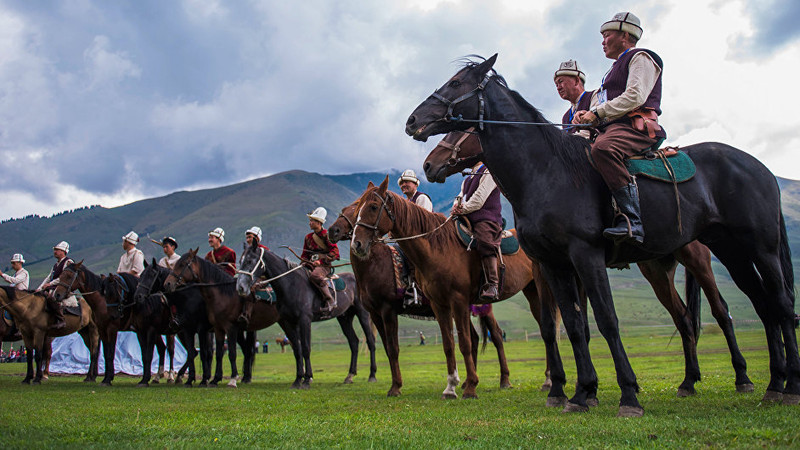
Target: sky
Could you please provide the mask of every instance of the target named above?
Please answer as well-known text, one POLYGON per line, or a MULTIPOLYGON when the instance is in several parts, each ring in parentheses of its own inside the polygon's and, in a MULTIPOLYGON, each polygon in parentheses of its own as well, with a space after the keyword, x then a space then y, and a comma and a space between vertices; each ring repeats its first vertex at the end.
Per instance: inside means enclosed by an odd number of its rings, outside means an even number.
POLYGON ((793 0, 653 0, 625 1, 499 0, 407 0, 403 2, 306 0, 302 2, 195 0, 69 0, 53 1, 0 0, 0 219, 36 214, 47 215, 87 205, 115 206, 176 191, 221 186, 294 169, 333 174, 413 168, 417 171, 437 139, 416 143, 403 132, 410 111, 458 70, 455 61, 466 55, 499 55, 495 68, 518 93, 556 122, 568 106, 556 93, 552 75, 563 60, 576 59, 587 74, 587 90, 596 88, 612 62, 603 56, 599 26, 619 11, 631 11, 641 19, 644 32, 638 46, 655 50, 664 60, 661 122, 669 134, 668 144, 685 145, 705 141, 726 142, 755 156, 778 176, 800 180, 800 122, 796 113, 782 114, 800 103, 800 92, 792 82, 800 73, 800 2, 793 0))

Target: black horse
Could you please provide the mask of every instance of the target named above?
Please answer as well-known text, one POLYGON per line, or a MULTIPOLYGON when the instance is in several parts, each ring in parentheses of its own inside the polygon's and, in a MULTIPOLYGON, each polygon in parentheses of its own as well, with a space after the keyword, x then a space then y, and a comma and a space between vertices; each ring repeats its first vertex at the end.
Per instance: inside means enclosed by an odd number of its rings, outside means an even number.
POLYGON ((586 397, 597 389, 597 377, 586 343, 583 317, 574 307, 578 302, 577 280, 581 280, 589 297, 600 330, 611 350, 621 391, 620 415, 640 416, 644 412, 637 399, 638 383, 622 346, 606 268, 612 254, 616 262, 635 262, 666 256, 695 239, 708 246, 729 271, 737 286, 749 297, 765 327, 769 348, 771 377, 764 399, 792 404, 800 403, 800 362, 792 320, 794 305, 794 278, 778 188, 774 175, 754 157, 721 143, 704 143, 683 148, 699 168, 693 179, 679 185, 680 227, 674 186, 642 178, 639 185, 646 238, 642 246, 625 245, 615 250, 600 232, 612 223, 611 194, 586 157, 588 143, 582 138, 565 135, 553 125, 530 126, 497 122, 546 122, 542 115, 516 92, 510 90, 503 79, 492 70, 497 54, 481 63, 470 62, 413 111, 406 124, 406 133, 424 142, 429 136, 467 128, 477 121, 484 161, 513 207, 521 243, 528 254, 539 259, 547 279, 559 302, 576 358, 579 385, 564 411, 586 411, 586 397))
POLYGON ((369 314, 364 308, 358 295, 354 275, 349 273, 339 275, 346 285, 346 290, 337 293, 337 306, 329 315, 323 316, 319 311, 323 301, 320 292, 310 282, 306 270, 283 259, 265 248, 260 248, 254 240, 254 245, 246 246, 241 259, 237 287, 240 295, 250 295, 253 282, 263 276, 270 278, 282 276, 271 282, 277 298, 276 304, 280 316, 279 323, 291 343, 296 361, 296 378, 292 385, 293 388, 308 388, 313 378, 313 374, 310 362, 311 340, 311 321, 325 321, 335 316, 348 342, 351 352, 351 363, 345 383, 349 383, 357 373, 357 364, 359 340, 353 327, 353 318, 357 316, 364 333, 370 354, 370 382, 376 381, 375 338, 371 330, 369 314))

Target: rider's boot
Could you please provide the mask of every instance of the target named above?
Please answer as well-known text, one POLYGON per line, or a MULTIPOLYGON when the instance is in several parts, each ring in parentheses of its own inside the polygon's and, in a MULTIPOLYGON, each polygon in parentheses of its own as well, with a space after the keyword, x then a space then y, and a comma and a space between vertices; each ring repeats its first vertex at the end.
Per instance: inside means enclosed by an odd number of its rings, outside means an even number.
POLYGON ((54 319, 54 323, 49 326, 49 330, 58 330, 63 329, 66 325, 63 310, 62 304, 54 299, 52 297, 48 296, 46 301, 51 310, 54 319))
POLYGON ((498 272, 498 257, 493 255, 483 257, 481 261, 486 279, 486 283, 481 288, 480 295, 480 299, 484 301, 493 301, 497 300, 499 295, 498 288, 499 279, 498 272))
POLYGON ((638 189, 634 179, 631 183, 612 192, 619 211, 615 218, 614 226, 603 231, 603 236, 614 241, 618 244, 628 241, 635 244, 639 244, 643 243, 644 235, 643 225, 641 219, 641 213, 638 189))
POLYGON ((170 321, 168 327, 170 334, 176 334, 181 330, 181 325, 178 319, 177 309, 175 305, 170 305, 170 321))
POLYGON ((323 297, 325 301, 325 305, 321 309, 322 312, 329 313, 333 311, 336 307, 336 301, 331 293, 329 288, 323 283, 324 287, 321 289, 323 297))
POLYGON ((249 297, 243 300, 242 310, 240 315, 237 319, 237 321, 241 326, 247 327, 249 323, 250 316, 252 312, 253 304, 254 300, 249 297))

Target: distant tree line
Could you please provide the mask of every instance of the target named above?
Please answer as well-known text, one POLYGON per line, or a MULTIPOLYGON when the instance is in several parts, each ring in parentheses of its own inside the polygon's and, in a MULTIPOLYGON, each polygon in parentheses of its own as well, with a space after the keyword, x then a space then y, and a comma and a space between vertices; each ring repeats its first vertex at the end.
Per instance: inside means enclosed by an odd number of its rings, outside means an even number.
POLYGON ((25 216, 21 218, 13 218, 2 220, 0 220, 0 224, 31 219, 35 220, 38 219, 47 219, 56 217, 68 214, 85 210, 89 210, 102 207, 98 204, 96 205, 91 205, 63 211, 49 216, 41 216, 37 214, 32 214, 25 216))

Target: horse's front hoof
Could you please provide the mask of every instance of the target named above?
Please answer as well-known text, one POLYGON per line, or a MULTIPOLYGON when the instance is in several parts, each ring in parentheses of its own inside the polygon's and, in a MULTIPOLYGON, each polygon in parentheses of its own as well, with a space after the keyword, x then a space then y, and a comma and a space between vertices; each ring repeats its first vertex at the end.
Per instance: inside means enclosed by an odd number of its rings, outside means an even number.
POLYGON ((616 417, 642 417, 644 413, 644 409, 642 407, 628 406, 620 406, 619 411, 616 417))
POLYGON ((546 407, 556 407, 563 408, 567 405, 568 401, 567 397, 547 397, 546 402, 546 407))
POLYGON ((387 397, 397 397, 401 395, 401 391, 399 388, 395 389, 396 388, 391 388, 387 393, 387 397))
POLYGON ((477 394, 473 392, 471 393, 466 393, 466 392, 462 394, 462 399, 476 399, 478 398, 477 394))
POLYGON ((105 387, 110 387, 112 386, 111 382, 104 381, 102 382, 101 382, 100 386, 105 387))
POLYGON ((92 383, 96 382, 95 378, 87 377, 82 381, 85 383, 92 383))
POLYGON ((590 408, 594 407, 599 406, 599 400, 595 397, 589 397, 591 398, 587 398, 586 402, 587 404, 590 408))
POLYGON ((767 390, 764 395, 762 399, 762 402, 774 403, 778 403, 782 401, 783 399, 783 393, 775 391, 767 390))
POLYGON ((354 374, 351 373, 350 372, 344 380, 343 384, 352 384, 353 382, 353 380, 354 374))
POLYGON ((676 394, 678 398, 683 398, 692 396, 696 394, 696 392, 694 389, 680 388, 679 388, 676 394))
POLYGON ((145 388, 149 386, 149 384, 145 382, 140 382, 135 386, 141 388, 145 388))
POLYGON ((588 412, 589 408, 588 406, 576 404, 568 401, 564 408, 561 412, 564 413, 581 413, 588 412))
POLYGON ((754 385, 751 383, 746 383, 744 384, 737 384, 736 387, 736 392, 739 393, 750 393, 754 392, 754 385))
POLYGON ((228 388, 229 387, 237 388, 237 380, 235 379, 231 379, 227 384, 228 388))
POLYGON ((543 392, 549 392, 552 387, 552 382, 549 380, 548 380, 540 387, 540 391, 543 392))
POLYGON ((510 382, 506 381, 500 383, 500 388, 503 389, 512 389, 513 387, 513 386, 510 382))
POLYGON ((458 398, 457 394, 453 393, 444 393, 441 395, 441 399, 446 400, 456 399, 458 398))
POLYGON ((300 389, 303 390, 309 390, 310 388, 311 387, 309 382, 304 381, 304 382, 300 384, 300 389))
POLYGON ((30 378, 26 378, 21 381, 21 384, 26 384, 30 385, 31 384, 31 380, 30 378))
POLYGON ((301 385, 301 383, 300 381, 296 381, 292 383, 290 387, 292 389, 300 389, 301 385))
POLYGON ((368 383, 374 383, 378 381, 376 377, 373 375, 371 375, 368 379, 368 383))
POLYGON ((796 394, 785 394, 783 395, 782 404, 785 405, 796 405, 800 404, 800 395, 796 394))
POLYGON ((41 385, 41 379, 34 379, 32 382, 33 385, 41 385))

